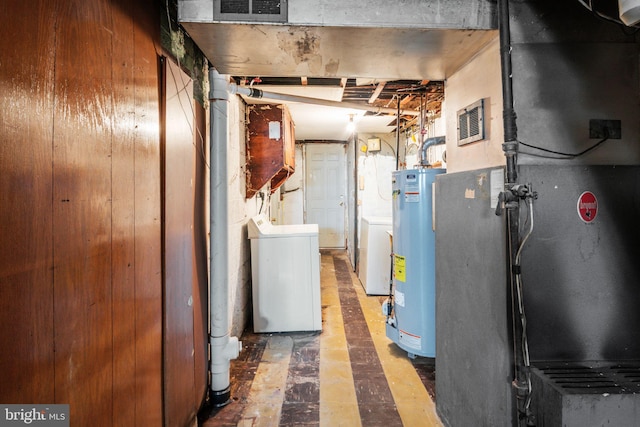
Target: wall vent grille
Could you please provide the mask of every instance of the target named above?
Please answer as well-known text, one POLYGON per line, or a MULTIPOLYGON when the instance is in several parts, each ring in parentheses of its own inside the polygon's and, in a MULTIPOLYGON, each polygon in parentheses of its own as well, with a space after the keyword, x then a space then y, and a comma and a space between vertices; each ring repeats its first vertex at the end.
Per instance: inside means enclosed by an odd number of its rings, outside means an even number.
POLYGON ((214 0, 214 19, 220 21, 235 21, 244 22, 248 21, 255 22, 286 22, 287 18, 287 0, 214 0))
POLYGON ((484 128, 484 100, 480 100, 457 112, 458 124, 458 144, 459 146, 484 139, 485 135, 484 128))

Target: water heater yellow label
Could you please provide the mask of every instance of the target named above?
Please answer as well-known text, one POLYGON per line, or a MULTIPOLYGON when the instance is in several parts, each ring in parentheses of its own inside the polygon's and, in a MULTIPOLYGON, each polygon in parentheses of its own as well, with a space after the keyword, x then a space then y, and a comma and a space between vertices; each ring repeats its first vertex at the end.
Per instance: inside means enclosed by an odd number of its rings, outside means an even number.
POLYGON ((400 255, 394 254, 394 275, 395 279, 406 283, 406 261, 405 257, 400 255))

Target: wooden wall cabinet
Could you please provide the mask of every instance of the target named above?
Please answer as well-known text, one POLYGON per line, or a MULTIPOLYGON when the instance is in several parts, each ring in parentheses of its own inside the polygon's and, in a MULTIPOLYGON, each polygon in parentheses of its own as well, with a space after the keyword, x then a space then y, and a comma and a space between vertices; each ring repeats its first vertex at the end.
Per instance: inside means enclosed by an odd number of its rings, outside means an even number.
POLYGON ((246 143, 247 153, 246 188, 246 198, 251 198, 264 186, 270 182, 271 194, 291 176, 295 169, 295 138, 294 125, 286 105, 272 104, 252 104, 247 106, 247 139, 246 143))

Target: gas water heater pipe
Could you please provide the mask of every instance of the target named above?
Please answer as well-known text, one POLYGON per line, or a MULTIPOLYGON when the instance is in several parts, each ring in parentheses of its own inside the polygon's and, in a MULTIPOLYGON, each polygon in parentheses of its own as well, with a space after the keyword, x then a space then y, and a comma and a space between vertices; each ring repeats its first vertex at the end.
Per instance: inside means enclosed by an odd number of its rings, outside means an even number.
POLYGON ((446 143, 446 139, 445 136, 439 136, 437 137, 431 137, 424 140, 420 146, 419 151, 419 160, 418 167, 429 167, 430 165, 427 158, 427 151, 429 147, 446 143))
POLYGON ((228 88, 228 76, 221 75, 211 66, 209 70, 210 98, 210 151, 211 155, 210 184, 210 283, 209 287, 210 309, 210 391, 209 398, 212 405, 218 407, 223 406, 230 402, 230 361, 238 357, 242 346, 237 337, 230 337, 229 315, 228 306, 229 299, 228 244, 228 161, 227 157, 228 133, 228 119, 227 115, 229 95, 228 88))
POLYGON ((395 154, 396 160, 396 166, 395 170, 400 170, 400 135, 401 125, 400 120, 401 110, 400 103, 401 105, 400 95, 396 94, 397 103, 396 120, 396 147, 395 154))

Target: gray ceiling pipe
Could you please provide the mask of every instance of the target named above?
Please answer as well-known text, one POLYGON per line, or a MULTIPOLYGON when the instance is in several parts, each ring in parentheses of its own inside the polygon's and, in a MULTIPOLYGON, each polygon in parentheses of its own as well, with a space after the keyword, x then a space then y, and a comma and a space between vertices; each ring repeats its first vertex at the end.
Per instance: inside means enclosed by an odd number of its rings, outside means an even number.
POLYGON ((228 133, 228 76, 221 75, 211 66, 209 72, 210 93, 209 97, 210 107, 210 151, 211 155, 210 184, 210 281, 209 289, 210 306, 210 401, 213 406, 223 406, 230 402, 230 361, 238 357, 242 346, 237 337, 230 337, 228 302, 229 302, 228 246, 228 161, 227 157, 228 133))
MULTIPOLYGON (((395 115, 399 112, 395 108, 377 107, 372 105, 344 102, 293 95, 278 93, 263 91, 259 89, 249 87, 239 86, 232 82, 229 86, 229 90, 231 94, 239 94, 247 96, 251 98, 262 99, 278 100, 325 106, 352 109, 368 111, 376 113, 385 113, 395 115)), ((400 115, 409 115, 416 116, 420 115, 420 111, 408 110, 400 110, 400 115)))

